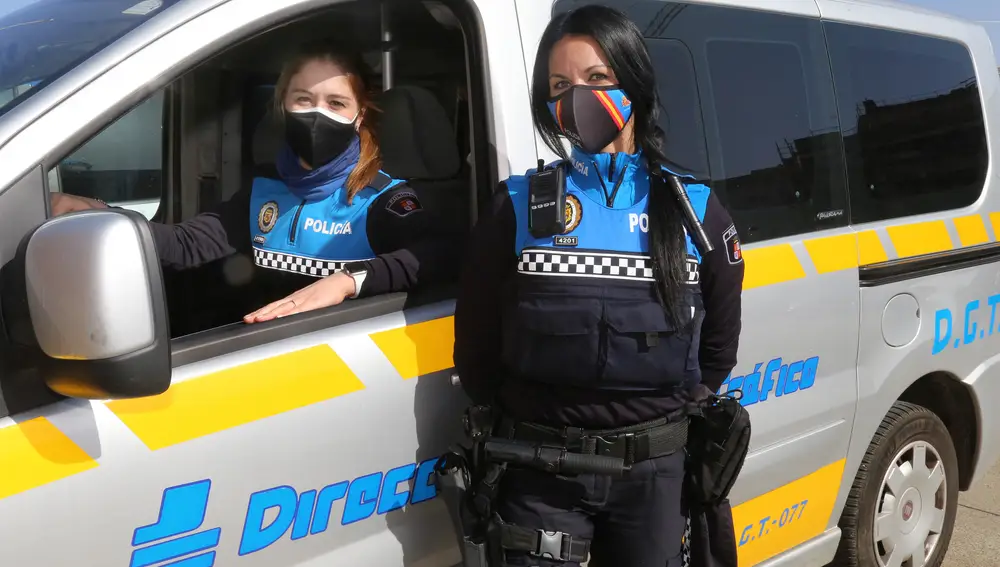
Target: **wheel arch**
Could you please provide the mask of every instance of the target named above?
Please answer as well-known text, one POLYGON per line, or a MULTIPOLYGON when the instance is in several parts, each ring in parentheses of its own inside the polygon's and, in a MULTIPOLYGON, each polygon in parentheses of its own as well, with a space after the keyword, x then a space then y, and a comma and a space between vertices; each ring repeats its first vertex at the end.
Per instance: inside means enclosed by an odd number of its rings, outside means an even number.
POLYGON ((936 414, 944 423, 954 444, 959 467, 959 490, 968 491, 975 468, 979 445, 979 419, 978 409, 969 387, 954 375, 943 371, 935 371, 921 377, 912 384, 899 396, 899 400, 922 406, 936 414))

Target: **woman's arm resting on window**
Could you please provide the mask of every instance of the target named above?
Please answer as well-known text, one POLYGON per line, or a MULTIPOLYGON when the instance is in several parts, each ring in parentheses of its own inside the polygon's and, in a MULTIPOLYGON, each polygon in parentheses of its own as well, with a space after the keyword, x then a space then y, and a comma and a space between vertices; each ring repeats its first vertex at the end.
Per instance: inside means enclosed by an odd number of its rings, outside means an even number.
POLYGON ((340 272, 318 280, 308 286, 245 316, 246 323, 258 322, 339 304, 349 297, 365 297, 407 290, 416 286, 449 281, 457 269, 458 261, 456 250, 459 239, 438 234, 431 225, 430 217, 411 188, 401 185, 382 195, 370 205, 366 228, 369 244, 377 256, 369 261, 348 263, 346 268, 352 272, 360 271, 357 264, 364 264, 365 274, 363 279, 340 272))

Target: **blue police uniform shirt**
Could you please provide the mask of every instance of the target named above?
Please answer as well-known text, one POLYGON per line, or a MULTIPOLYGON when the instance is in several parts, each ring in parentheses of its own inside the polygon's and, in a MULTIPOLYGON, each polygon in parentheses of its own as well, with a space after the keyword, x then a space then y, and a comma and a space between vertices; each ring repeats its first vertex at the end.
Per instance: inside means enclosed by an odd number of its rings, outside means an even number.
MULTIPOLYGON (((250 230, 255 264, 261 267, 317 277, 325 277, 342 270, 346 263, 369 260, 375 257, 367 233, 367 221, 370 205, 381 195, 404 181, 393 179, 381 189, 367 187, 356 193, 351 204, 347 204, 347 190, 342 181, 330 181, 327 185, 337 185, 327 197, 310 201, 302 199, 291 192, 283 181, 258 176, 252 185, 250 212, 250 230)), ((332 189, 323 185, 318 188, 332 189)))
MULTIPOLYGON (((513 176, 506 182, 516 217, 515 253, 518 257, 515 305, 504 315, 504 364, 524 378, 555 384, 605 389, 662 390, 699 382, 698 345, 702 313, 698 269, 701 257, 691 238, 687 236, 686 281, 681 309, 690 309, 692 323, 688 329, 674 329, 658 300, 648 246, 649 219, 647 209, 650 181, 642 153, 588 154, 576 149, 562 167, 567 167, 565 219, 565 233, 538 239, 529 233, 528 178, 535 170, 530 170, 523 176, 513 176)), ((685 187, 698 218, 703 221, 711 189, 701 184, 686 183, 685 187)))

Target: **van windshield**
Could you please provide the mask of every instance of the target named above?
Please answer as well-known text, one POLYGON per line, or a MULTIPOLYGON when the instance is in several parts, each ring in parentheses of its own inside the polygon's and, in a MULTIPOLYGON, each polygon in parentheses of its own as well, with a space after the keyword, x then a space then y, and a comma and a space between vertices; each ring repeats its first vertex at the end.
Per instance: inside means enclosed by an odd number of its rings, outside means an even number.
POLYGON ((4 114, 117 39, 180 0, 0 0, 0 115, 4 114))

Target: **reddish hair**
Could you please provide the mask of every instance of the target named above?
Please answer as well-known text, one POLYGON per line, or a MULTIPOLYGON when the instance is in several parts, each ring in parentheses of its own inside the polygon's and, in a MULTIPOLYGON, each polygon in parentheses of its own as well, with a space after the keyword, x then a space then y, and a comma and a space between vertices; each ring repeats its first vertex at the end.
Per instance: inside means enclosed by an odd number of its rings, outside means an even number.
POLYGON ((275 102, 277 113, 283 120, 285 111, 283 102, 287 94, 291 80, 306 64, 315 61, 321 61, 331 63, 341 68, 348 78, 353 94, 359 105, 359 117, 363 118, 358 131, 360 142, 360 156, 357 164, 349 175, 345 185, 348 189, 347 202, 351 204, 355 195, 360 191, 371 184, 382 166, 379 143, 375 134, 375 115, 379 110, 372 101, 375 93, 371 90, 369 82, 370 70, 358 54, 331 43, 322 42, 304 44, 284 65, 275 89, 275 102))

